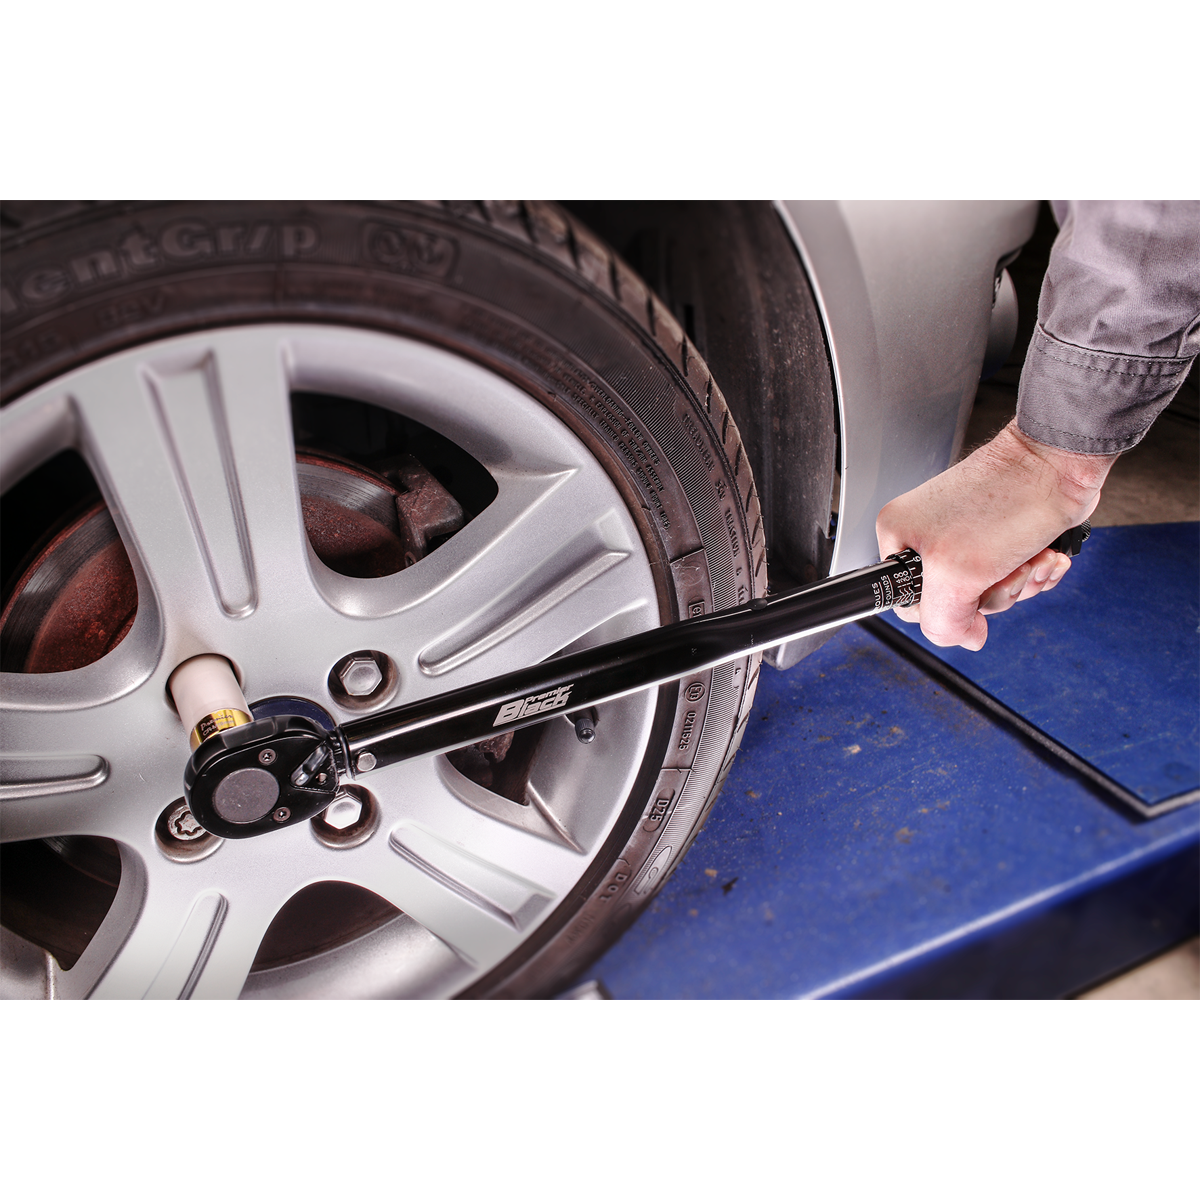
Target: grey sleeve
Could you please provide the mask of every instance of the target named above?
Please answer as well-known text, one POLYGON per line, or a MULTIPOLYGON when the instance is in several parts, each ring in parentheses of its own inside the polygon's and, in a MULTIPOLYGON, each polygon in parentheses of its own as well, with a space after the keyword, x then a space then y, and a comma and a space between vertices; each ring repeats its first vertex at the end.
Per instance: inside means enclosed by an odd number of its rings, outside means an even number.
POLYGON ((1115 454, 1135 446, 1179 388, 1200 348, 1200 202, 1054 202, 1060 227, 1040 294, 1037 325, 1020 378, 1017 415, 1019 428, 1036 441, 1080 453, 1115 454))

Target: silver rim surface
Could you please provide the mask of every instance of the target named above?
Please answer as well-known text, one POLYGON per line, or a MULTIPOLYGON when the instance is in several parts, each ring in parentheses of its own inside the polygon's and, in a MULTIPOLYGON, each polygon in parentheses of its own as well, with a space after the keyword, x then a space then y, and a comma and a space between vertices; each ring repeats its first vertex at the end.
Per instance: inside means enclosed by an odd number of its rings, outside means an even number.
MULTIPOLYGON (((551 722, 522 806, 488 792, 433 755, 363 777, 379 806, 379 827, 363 844, 333 850, 306 825, 222 846, 208 857, 176 862, 161 852, 153 830, 158 816, 180 793, 188 739, 167 699, 166 678, 178 663, 198 653, 219 652, 235 663, 249 700, 301 696, 345 720, 325 683, 334 662, 366 646, 389 654, 400 676, 388 703, 408 702, 659 623, 654 580, 637 530, 603 467, 549 411, 505 380, 447 351, 391 335, 321 326, 251 326, 168 339, 88 365, 15 402, 0 415, 0 468, 5 489, 61 449, 75 446, 85 457, 109 505, 138 579, 139 608, 130 634, 106 657, 74 672, 3 676, 0 834, 6 842, 78 834, 112 838, 120 846, 122 871, 115 903, 77 964, 67 972, 40 954, 43 968, 5 968, 5 993, 124 997, 451 995, 499 964, 533 932, 575 885, 614 825, 646 751, 655 701, 649 692, 604 706, 594 744, 580 745, 568 720, 551 722), (392 408, 440 432, 474 456, 493 475, 499 494, 485 510, 430 556, 386 579, 352 579, 332 573, 311 552, 302 522, 289 408, 292 390, 319 391, 392 408), (323 879, 351 882, 385 898, 404 915, 363 938, 290 966, 248 974, 265 931, 287 898, 323 879)), ((6 931, 6 963, 33 962, 28 949, 6 931)))

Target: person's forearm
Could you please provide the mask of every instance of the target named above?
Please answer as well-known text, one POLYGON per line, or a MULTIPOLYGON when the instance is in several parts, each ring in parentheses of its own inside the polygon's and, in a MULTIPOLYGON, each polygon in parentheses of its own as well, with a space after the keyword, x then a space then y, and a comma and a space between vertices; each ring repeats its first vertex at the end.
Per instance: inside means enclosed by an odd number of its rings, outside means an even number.
POLYGON ((1061 503, 1066 529, 1078 524, 1094 511, 1100 491, 1112 466, 1120 455, 1114 454, 1091 454, 1077 453, 1039 442, 1021 430, 1015 418, 980 450, 1001 460, 1024 465, 1025 469, 1041 472, 1033 462, 1034 457, 1049 470, 1046 481, 1050 488, 1050 496, 1061 503))

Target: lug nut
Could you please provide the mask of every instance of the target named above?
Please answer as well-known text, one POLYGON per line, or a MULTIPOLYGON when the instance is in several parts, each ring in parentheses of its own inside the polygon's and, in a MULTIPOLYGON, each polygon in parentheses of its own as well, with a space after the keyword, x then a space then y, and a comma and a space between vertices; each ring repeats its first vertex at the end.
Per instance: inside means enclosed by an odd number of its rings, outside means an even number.
POLYGON ((155 824, 155 836, 159 848, 168 859, 181 864, 199 861, 214 853, 223 843, 223 839, 210 833, 201 826, 192 813, 185 798, 181 797, 162 810, 155 824))
POLYGON ((186 802, 181 800, 170 813, 166 822, 170 836, 180 841, 187 842, 192 842, 204 836, 206 832, 195 819, 186 802))
POLYGON ((342 687, 349 696, 360 698, 370 696, 383 681, 383 674, 375 659, 369 655, 354 655, 339 669, 338 678, 342 687))
POLYGON ((356 784, 347 784, 339 788, 334 799, 326 809, 309 823, 312 834, 320 844, 331 850, 348 850, 363 844, 373 836, 380 824, 380 812, 378 802, 366 788, 356 784))
POLYGON ((348 829, 360 819, 362 812, 362 806, 358 799, 342 791, 324 811, 322 816, 325 823, 335 829, 340 830, 348 829))

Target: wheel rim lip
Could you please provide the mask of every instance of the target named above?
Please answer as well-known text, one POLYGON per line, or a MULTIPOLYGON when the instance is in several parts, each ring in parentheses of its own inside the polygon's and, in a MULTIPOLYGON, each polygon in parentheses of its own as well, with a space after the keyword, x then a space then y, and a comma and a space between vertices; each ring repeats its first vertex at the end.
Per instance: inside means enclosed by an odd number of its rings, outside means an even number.
MULTIPOLYGON (((126 350, 78 369, 39 388, 7 407, 2 417, 10 433, 40 414, 35 410, 53 408, 89 372, 117 358, 135 362, 186 353, 226 338, 256 338, 287 346, 289 387, 293 390, 317 390, 394 408, 445 434, 488 466, 521 460, 520 448, 505 446, 506 427, 482 424, 477 411, 473 418, 460 402, 447 414, 424 389, 414 405, 412 389, 399 396, 407 379, 400 367, 418 362, 427 372, 452 365, 451 375, 461 380, 464 367, 484 395, 503 393, 534 414, 545 430, 576 446, 579 460, 595 473, 595 484, 609 489, 642 556, 646 585, 638 606, 628 608, 625 633, 657 625, 657 602, 648 557, 604 467, 550 411, 509 382, 477 364, 441 348, 395 335, 317 325, 254 325, 178 336, 126 350)), ((59 428, 44 419, 33 437, 5 438, 5 476, 19 475, 64 447, 64 416, 57 413, 59 428)), ((631 779, 645 747, 653 707, 652 694, 623 701, 641 710, 641 734, 635 738, 626 777, 631 779)), ((611 805, 601 831, 589 841, 593 851, 599 847, 625 801, 621 795, 611 805)), ((156 664, 135 682, 126 681, 125 689, 149 686, 162 664, 156 664)), ((463 985, 495 968, 497 962, 482 963, 459 982, 463 985)), ((347 946, 316 956, 326 958, 351 955, 347 946)), ((344 597, 346 586, 360 581, 349 580, 337 583, 337 594, 344 597)), ((147 640, 162 642, 161 629, 157 638, 143 640, 139 653, 144 660, 147 640)), ((84 705, 96 707, 97 696, 83 696, 84 705)), ((580 863, 580 877, 590 860, 590 853, 580 863)), ((135 845, 136 852, 146 858, 146 845, 135 845)), ((139 575, 139 593, 145 596, 143 578, 139 575)), ((329 878, 340 878, 331 863, 329 878)))

